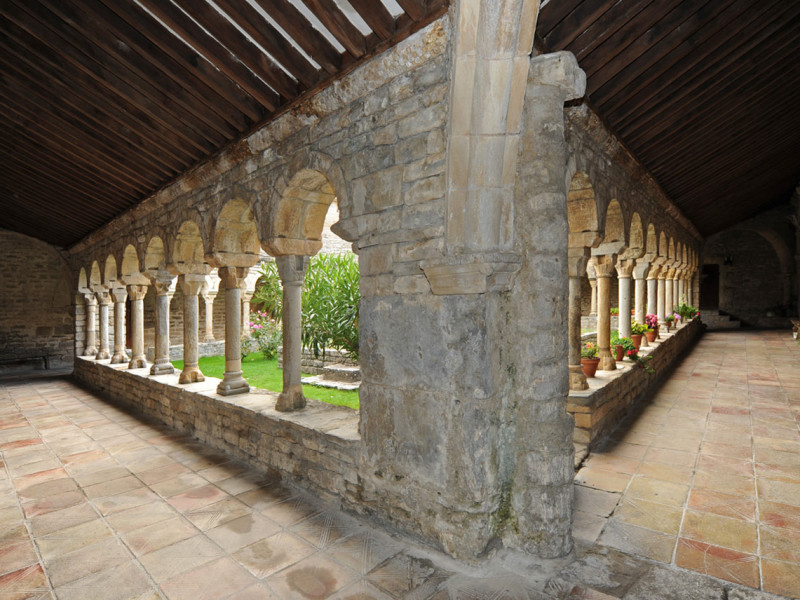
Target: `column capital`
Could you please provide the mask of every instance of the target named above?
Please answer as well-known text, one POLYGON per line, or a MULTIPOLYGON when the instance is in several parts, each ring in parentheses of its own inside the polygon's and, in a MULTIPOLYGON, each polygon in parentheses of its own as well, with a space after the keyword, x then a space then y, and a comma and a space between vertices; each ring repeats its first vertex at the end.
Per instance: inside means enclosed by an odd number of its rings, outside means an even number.
POLYGON ((596 255, 592 257, 594 266, 595 274, 597 278, 611 278, 614 272, 616 261, 616 254, 608 254, 606 255, 596 255))
POLYGON ((94 293, 94 292, 89 291, 91 292, 85 292, 81 295, 83 295, 85 304, 92 306, 96 306, 97 303, 97 299, 94 293))
POLYGON ((537 56, 531 59, 529 78, 530 84, 536 86, 544 86, 558 89, 563 97, 562 101, 574 100, 584 96, 586 88, 586 74, 580 67, 574 55, 567 51, 560 51, 537 56))
POLYGON ((185 296, 196 295, 200 293, 202 286, 206 283, 204 274, 199 274, 188 273, 179 275, 179 283, 182 292, 185 296))
POLYGON ((122 286, 120 287, 116 287, 111 290, 111 294, 113 298, 115 303, 123 303, 126 301, 128 294, 126 287, 122 286))
POLYGON ((132 300, 143 300, 146 295, 150 285, 137 284, 135 285, 128 285, 127 288, 128 294, 132 300))
POLYGON ((645 279, 647 276, 651 267, 651 264, 647 257, 636 259, 634 268, 633 269, 633 275, 634 279, 645 279))
POLYGON ((634 259, 629 258, 625 259, 618 260, 615 266, 619 279, 627 279, 631 277, 636 263, 634 259))
POLYGON ((222 283, 226 289, 237 288, 241 288, 241 282, 244 280, 248 273, 249 267, 224 266, 219 268, 218 273, 222 283))
POLYGON ((280 278, 283 285, 302 285, 308 262, 308 256, 296 256, 287 255, 276 257, 276 262, 280 278))
POLYGON ((112 302, 110 293, 108 289, 104 288, 105 289, 99 289, 95 290, 95 294, 97 298, 98 304, 101 306, 109 306, 112 302))
POLYGON ((571 277, 581 277, 587 274, 587 270, 590 258, 590 248, 583 246, 585 247, 570 247, 568 250, 568 275, 571 277))
POLYGON ((150 277, 151 283, 158 296, 171 296, 174 294, 176 285, 176 278, 171 275, 158 274, 160 275, 150 277))

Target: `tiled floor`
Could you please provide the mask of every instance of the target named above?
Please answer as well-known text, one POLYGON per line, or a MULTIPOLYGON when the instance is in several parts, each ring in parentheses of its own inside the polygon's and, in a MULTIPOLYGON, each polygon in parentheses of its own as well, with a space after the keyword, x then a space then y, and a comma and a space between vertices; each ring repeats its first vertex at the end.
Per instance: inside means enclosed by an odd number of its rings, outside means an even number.
POLYGON ((148 424, 109 405, 63 378, 0 382, 0 600, 49 599, 113 600, 389 599, 552 599, 767 598, 679 568, 683 566, 728 580, 800 597, 800 442, 796 431, 800 406, 800 351, 779 335, 742 333, 733 335, 708 334, 642 414, 609 448, 590 457, 578 475, 575 535, 582 543, 575 554, 562 561, 546 562, 512 556, 480 568, 459 565, 400 536, 387 533, 214 452, 188 438, 148 424))
POLYGON ((585 542, 594 542, 742 584, 792 597, 800 596, 800 349, 787 332, 738 332, 708 332, 648 405, 601 450, 593 453, 576 476, 576 536, 585 542))

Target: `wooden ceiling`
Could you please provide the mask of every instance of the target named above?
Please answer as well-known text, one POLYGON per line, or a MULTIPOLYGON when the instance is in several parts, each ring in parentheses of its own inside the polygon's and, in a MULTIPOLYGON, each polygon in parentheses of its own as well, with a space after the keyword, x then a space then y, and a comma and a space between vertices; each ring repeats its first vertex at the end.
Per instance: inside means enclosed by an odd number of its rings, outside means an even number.
POLYGON ((800 178, 800 1, 791 0, 551 0, 542 7, 536 31, 547 50, 571 50, 587 74, 588 101, 705 237, 789 199, 800 178))
POLYGON ((71 245, 211 155, 373 55, 394 44, 444 13, 448 0, 253 0, 5 0, 0 7, 0 227, 24 233, 58 246, 71 245))
MULTIPOLYGON (((0 227, 18 231, 63 247, 71 245, 191 168, 373 55, 400 41, 447 10, 449 0, 4 0, 0 5, 0 227)), ((776 0, 550 0, 542 6, 538 28, 541 43, 549 50, 571 49, 587 73, 589 102, 705 236, 787 199, 800 176, 800 1, 776 0)))

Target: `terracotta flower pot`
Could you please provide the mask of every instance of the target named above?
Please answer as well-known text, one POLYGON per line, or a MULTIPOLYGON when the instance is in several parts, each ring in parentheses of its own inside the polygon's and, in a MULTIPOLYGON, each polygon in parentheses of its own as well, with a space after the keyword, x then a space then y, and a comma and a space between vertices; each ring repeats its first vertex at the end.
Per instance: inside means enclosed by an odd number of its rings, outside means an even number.
POLYGON ((581 358, 581 365, 584 375, 588 378, 594 378, 599 364, 600 358, 581 358))
POLYGON ((653 331, 647 331, 645 334, 646 338, 649 343, 655 341, 657 335, 657 331, 655 330, 651 330, 653 331))
POLYGON ((614 346, 615 356, 615 361, 619 361, 623 360, 624 354, 624 347, 620 344, 618 344, 614 346))
POLYGON ((633 334, 630 336, 633 342, 637 349, 639 349, 641 345, 642 337, 644 337, 640 334, 633 334))

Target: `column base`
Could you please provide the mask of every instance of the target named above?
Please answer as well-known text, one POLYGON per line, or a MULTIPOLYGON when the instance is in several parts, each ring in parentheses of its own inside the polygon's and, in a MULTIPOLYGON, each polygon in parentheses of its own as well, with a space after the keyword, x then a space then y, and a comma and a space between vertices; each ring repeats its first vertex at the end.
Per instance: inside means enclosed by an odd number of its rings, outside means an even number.
POLYGON ((589 388, 586 377, 580 365, 569 365, 569 389, 577 391, 585 390, 589 388))
POLYGON ((242 376, 242 371, 236 372, 225 372, 224 377, 218 386, 216 391, 219 395, 226 396, 244 393, 248 393, 250 391, 250 387, 246 380, 242 376))
POLYGON ((279 394, 276 404, 276 410, 283 412, 290 412, 304 408, 306 405, 306 401, 302 391, 302 385, 292 385, 279 394))
POLYGON ((127 356, 124 352, 120 351, 121 352, 115 352, 111 358, 111 364, 121 364, 125 363, 129 360, 127 356))
POLYGON ((208 336, 210 337, 206 337, 203 341, 205 343, 215 342, 216 341, 214 337, 208 336))
POLYGON ((146 368, 147 364, 146 360, 144 356, 139 356, 137 357, 133 357, 128 364, 128 369, 135 369, 146 368))
POLYGON ((88 357, 94 357, 98 354, 96 353, 98 352, 96 347, 90 346, 84 350, 84 354, 81 356, 88 357))
POLYGON ((111 356, 109 352, 105 351, 98 351, 95 357, 95 360, 106 360, 111 358, 111 356))
POLYGON ((197 366, 192 367, 187 367, 182 370, 179 377, 179 384, 184 384, 200 382, 204 381, 205 377, 197 366))
POLYGON ((617 369, 616 361, 614 357, 610 353, 610 349, 601 349, 599 353, 600 360, 598 370, 607 371, 613 371, 617 369))
POLYGON ((170 374, 174 373, 174 368, 172 364, 166 359, 157 359, 155 363, 151 367, 150 371, 150 375, 159 375, 170 374))

